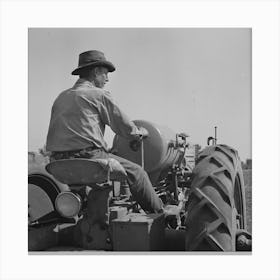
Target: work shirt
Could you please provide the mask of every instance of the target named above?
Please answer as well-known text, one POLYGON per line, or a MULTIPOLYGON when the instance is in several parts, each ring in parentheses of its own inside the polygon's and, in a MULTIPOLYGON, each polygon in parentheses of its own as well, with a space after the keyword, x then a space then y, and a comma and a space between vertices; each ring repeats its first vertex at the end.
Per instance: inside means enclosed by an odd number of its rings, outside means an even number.
POLYGON ((56 99, 52 107, 51 118, 48 131, 46 147, 47 151, 68 151, 82 149, 93 146, 107 150, 107 144, 104 139, 104 133, 106 125, 110 126, 115 133, 126 138, 132 138, 133 134, 137 133, 138 129, 134 124, 120 109, 113 99, 108 91, 96 87, 93 83, 83 79, 79 79, 73 87, 61 93, 56 99))

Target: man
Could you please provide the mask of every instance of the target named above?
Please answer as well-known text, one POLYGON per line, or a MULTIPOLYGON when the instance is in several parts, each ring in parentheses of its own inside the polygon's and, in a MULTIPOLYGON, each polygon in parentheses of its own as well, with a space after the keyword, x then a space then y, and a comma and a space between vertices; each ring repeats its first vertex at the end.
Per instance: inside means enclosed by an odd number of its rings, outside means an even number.
POLYGON ((92 50, 80 54, 78 67, 71 74, 80 76, 73 87, 62 92, 55 101, 52 108, 51 117, 47 139, 46 149, 52 152, 51 158, 55 160, 76 157, 92 158, 95 157, 114 158, 119 161, 126 171, 131 192, 133 196, 143 209, 150 212, 162 212, 162 202, 155 192, 147 174, 140 166, 125 159, 109 153, 104 137, 105 125, 110 126, 115 133, 129 139, 135 139, 136 135, 142 133, 135 125, 114 102, 109 92, 103 89, 108 80, 108 73, 115 71, 115 67, 111 62, 107 61, 103 53, 96 50, 92 50))

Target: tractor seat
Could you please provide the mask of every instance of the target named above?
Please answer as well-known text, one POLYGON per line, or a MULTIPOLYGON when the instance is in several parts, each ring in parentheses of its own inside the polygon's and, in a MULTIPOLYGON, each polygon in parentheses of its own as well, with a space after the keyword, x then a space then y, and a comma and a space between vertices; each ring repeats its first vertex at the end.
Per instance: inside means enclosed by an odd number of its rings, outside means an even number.
POLYGON ((89 185, 94 183, 98 183, 98 184, 106 182, 109 180, 114 181, 122 181, 126 179, 127 175, 125 170, 121 164, 114 158, 102 159, 93 159, 75 158, 73 159, 66 159, 53 161, 46 165, 46 169, 50 174, 54 176, 57 180, 65 184, 70 185, 89 185))

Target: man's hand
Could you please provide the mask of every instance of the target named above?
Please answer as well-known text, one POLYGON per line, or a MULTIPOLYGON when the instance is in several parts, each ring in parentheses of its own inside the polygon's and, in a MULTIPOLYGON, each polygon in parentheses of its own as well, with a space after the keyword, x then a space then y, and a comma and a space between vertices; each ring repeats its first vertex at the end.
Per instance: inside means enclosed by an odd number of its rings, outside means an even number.
POLYGON ((131 135, 136 138, 140 140, 147 137, 148 136, 148 132, 147 129, 146 129, 143 127, 138 127, 137 130, 132 132, 131 135))
POLYGON ((146 129, 142 127, 138 127, 137 130, 130 134, 134 137, 134 140, 130 141, 129 145, 130 147, 133 151, 137 151, 140 150, 141 146, 141 142, 144 138, 148 137, 148 133, 147 129, 146 129))

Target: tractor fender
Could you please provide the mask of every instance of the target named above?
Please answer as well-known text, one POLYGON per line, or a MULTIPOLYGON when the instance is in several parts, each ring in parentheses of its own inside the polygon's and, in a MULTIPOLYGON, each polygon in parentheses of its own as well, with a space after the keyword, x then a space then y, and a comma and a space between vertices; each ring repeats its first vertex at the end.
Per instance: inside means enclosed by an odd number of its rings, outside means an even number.
POLYGON ((50 182, 53 186, 54 188, 58 190, 58 192, 70 190, 68 185, 62 183, 55 179, 51 174, 47 172, 46 168, 47 162, 40 162, 36 160, 34 161, 29 161, 28 164, 28 180, 33 178, 35 177, 39 177, 43 180, 50 182))
POLYGON ((29 222, 35 221, 41 217, 55 210, 55 201, 58 194, 63 191, 70 191, 69 186, 61 183, 55 179, 52 175, 47 172, 45 168, 45 162, 38 164, 38 162, 29 162, 28 179, 28 212, 29 222))

